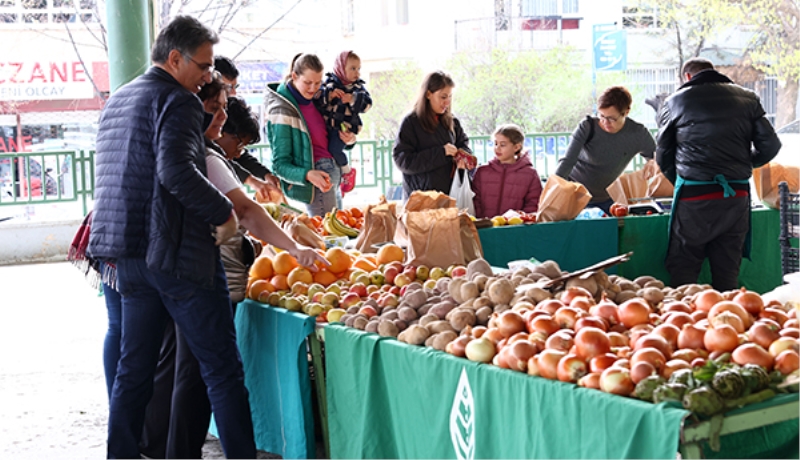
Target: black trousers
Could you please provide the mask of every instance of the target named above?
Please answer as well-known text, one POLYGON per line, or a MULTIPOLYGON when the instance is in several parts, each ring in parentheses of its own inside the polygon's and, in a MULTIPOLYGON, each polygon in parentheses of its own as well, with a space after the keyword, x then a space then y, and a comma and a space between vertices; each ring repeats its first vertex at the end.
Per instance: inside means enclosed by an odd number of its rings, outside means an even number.
POLYGON ((675 287, 685 284, 696 283, 704 260, 708 257, 712 278, 712 286, 720 292, 738 288, 738 278, 745 238, 750 227, 750 196, 708 200, 682 200, 673 211, 674 215, 666 261, 666 268, 671 277, 671 285, 675 287))
POLYGON ((144 429, 140 444, 140 452, 151 458, 195 459, 202 458, 202 448, 205 442, 211 418, 212 410, 198 361, 191 352, 185 338, 178 328, 170 325, 165 333, 157 370, 154 380, 154 393, 147 409, 144 429))

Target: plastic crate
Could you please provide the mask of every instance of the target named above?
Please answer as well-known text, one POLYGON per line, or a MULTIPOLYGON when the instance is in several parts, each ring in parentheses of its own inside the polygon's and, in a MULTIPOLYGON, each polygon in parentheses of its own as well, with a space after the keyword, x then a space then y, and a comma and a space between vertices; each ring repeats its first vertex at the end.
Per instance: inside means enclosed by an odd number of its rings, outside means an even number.
POLYGON ((800 194, 790 193, 789 188, 786 182, 779 183, 780 203, 780 236, 781 258, 782 270, 784 275, 800 271, 800 249, 798 249, 798 237, 800 237, 800 194))

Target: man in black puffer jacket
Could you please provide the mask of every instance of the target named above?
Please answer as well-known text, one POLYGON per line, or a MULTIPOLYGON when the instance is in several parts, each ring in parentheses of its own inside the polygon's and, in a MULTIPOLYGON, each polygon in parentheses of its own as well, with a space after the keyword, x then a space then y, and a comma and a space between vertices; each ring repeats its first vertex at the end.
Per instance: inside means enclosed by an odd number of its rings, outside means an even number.
POLYGON ((217 244, 235 232, 237 223, 230 201, 205 178, 204 109, 196 94, 211 78, 213 70, 213 45, 219 41, 217 35, 194 18, 180 15, 161 31, 150 54, 154 65, 145 74, 113 93, 101 115, 97 139, 95 204, 89 250, 94 257, 116 265, 116 285, 122 297, 122 336, 120 356, 110 402, 108 445, 108 458, 139 458, 138 444, 166 322, 170 316, 184 334, 201 367, 227 458, 255 458, 252 420, 237 347, 225 275, 213 232, 216 226, 217 244))
POLYGON ((750 204, 749 183, 753 168, 766 164, 779 152, 781 145, 756 94, 735 84, 727 77, 716 71, 709 60, 694 57, 684 64, 682 72, 687 82, 666 100, 659 114, 660 128, 657 141, 656 160, 665 176, 676 185, 670 221, 670 236, 666 264, 673 286, 697 282, 703 260, 708 257, 711 270, 713 287, 720 291, 738 288, 738 277, 742 254, 749 257, 750 204))

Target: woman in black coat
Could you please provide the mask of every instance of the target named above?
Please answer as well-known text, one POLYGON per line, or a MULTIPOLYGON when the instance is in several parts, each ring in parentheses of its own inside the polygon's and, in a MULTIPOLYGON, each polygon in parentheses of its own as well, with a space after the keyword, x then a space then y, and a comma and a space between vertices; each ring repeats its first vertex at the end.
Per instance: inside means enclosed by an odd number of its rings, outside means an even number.
POLYGON ((404 197, 407 198, 414 190, 435 190, 449 194, 453 177, 456 167, 466 168, 466 164, 454 160, 459 149, 471 153, 468 143, 468 138, 457 119, 453 117, 450 111, 454 83, 450 76, 443 72, 437 71, 427 75, 424 80, 413 110, 401 122, 393 152, 393 158, 396 166, 403 174, 404 197))

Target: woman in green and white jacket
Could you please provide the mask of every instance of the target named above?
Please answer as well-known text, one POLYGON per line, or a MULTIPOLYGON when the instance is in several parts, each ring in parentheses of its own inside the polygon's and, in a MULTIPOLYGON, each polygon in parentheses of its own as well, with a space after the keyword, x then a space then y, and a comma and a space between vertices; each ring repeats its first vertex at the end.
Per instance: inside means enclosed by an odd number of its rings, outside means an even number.
MULTIPOLYGON (((315 216, 329 212, 341 199, 339 194, 340 170, 328 149, 328 136, 326 126, 321 114, 312 102, 320 87, 323 75, 323 65, 317 56, 312 54, 299 54, 292 60, 290 76, 281 84, 269 84, 265 96, 266 126, 272 150, 273 173, 280 179, 283 191, 287 197, 306 203, 308 214, 315 216)), ((339 137, 349 146, 355 142, 355 134, 340 132, 339 137)))

